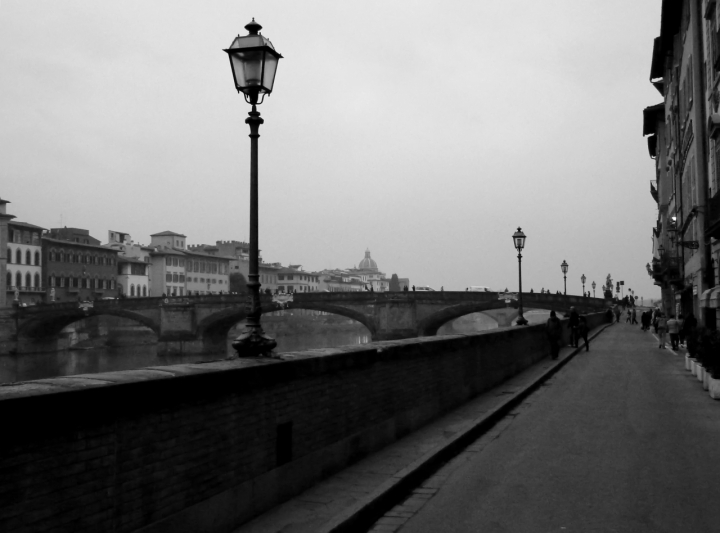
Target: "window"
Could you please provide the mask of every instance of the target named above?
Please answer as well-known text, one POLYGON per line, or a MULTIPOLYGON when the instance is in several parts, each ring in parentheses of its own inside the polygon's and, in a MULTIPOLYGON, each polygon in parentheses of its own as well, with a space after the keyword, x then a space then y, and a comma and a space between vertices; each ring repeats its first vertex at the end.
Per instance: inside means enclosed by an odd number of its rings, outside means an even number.
POLYGON ((184 267, 185 265, 185 260, 181 258, 180 260, 179 258, 179 265, 180 267, 184 267))
POLYGON ((144 285, 143 284, 142 291, 142 296, 145 297, 147 296, 147 287, 144 285))
POLYGON ((8 289, 10 289, 11 286, 12 288, 12 274, 9 270, 6 274, 6 284, 8 289))
POLYGON ((173 273, 172 276, 172 281, 173 283, 177 283, 178 281, 178 275, 177 273, 173 273))
POLYGON ((13 260, 12 259, 12 250, 9 248, 7 248, 7 260, 9 264, 12 264, 13 260))
POLYGON ((51 287, 55 287, 56 285, 56 279, 54 274, 53 274, 49 276, 49 280, 48 283, 50 286, 51 287))
POLYGON ((16 282, 15 284, 18 289, 22 286, 22 274, 19 272, 17 272, 16 275, 16 282))
POLYGON ((64 276, 60 276, 59 279, 59 287, 65 287, 66 285, 66 280, 64 276))
POLYGON ((134 284, 131 284, 130 291, 130 296, 134 297, 135 295, 135 288, 134 284))
POLYGON ((283 275, 278 275, 278 280, 284 280, 285 278, 285 276, 283 275))
POLYGON ((20 249, 17 249, 16 252, 16 263, 18 264, 22 264, 22 254, 20 249))
POLYGON ((178 260, 177 258, 173 258, 172 261, 172 266, 178 266, 178 260))
POLYGON ((167 273, 166 276, 166 282, 172 282, 172 275, 171 273, 167 273))
POLYGON ((58 259, 59 262, 64 262, 65 260, 65 255, 64 251, 60 251, 58 255, 59 256, 58 259))
POLYGON ((166 266, 172 266, 172 258, 168 256, 167 258, 166 256, 166 266))
POLYGON ((180 273, 179 278, 180 283, 184 283, 185 281, 185 275, 180 273))
POLYGON ((35 273, 34 276, 34 286, 37 288, 39 288, 41 284, 40 283, 40 277, 39 273, 35 273))

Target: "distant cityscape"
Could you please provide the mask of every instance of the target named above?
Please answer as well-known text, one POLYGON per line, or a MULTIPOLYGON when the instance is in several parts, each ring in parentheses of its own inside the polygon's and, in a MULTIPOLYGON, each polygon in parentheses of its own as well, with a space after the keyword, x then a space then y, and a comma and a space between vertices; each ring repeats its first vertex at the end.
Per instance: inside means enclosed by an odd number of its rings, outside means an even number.
MULTIPOLYGON (((109 230, 106 244, 91 235, 87 229, 66 227, 46 229, 29 223, 16 221, 14 216, 7 213, 7 200, 0 199, 0 284, 0 307, 16 304, 22 305, 122 297, 186 296, 238 292, 245 292, 249 269, 249 243, 242 241, 217 241, 213 244, 187 245, 187 235, 171 231, 164 231, 150 235, 150 244, 137 244, 128 233, 109 230)), ((261 291, 273 293, 376 291, 402 290, 410 286, 409 278, 400 278, 394 274, 389 278, 379 268, 367 249, 364 257, 357 265, 344 269, 327 269, 320 271, 308 271, 298 264, 267 263, 260 260, 259 269, 261 291)))

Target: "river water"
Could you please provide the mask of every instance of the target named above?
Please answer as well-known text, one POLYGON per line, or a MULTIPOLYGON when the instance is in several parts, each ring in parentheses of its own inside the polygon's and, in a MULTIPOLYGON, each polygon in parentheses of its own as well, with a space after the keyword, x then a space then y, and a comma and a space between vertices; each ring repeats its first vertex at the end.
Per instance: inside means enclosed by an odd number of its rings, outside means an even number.
MULTIPOLYGON (((231 330, 228 336, 228 349, 226 354, 188 354, 158 355, 152 331, 132 325, 135 331, 125 334, 125 345, 117 346, 107 340, 113 337, 96 324, 87 327, 88 334, 82 334, 82 327, 70 325, 65 333, 77 340, 73 348, 56 352, 13 355, 0 354, 0 383, 32 380, 60 376, 97 373, 221 359, 235 353, 230 344, 245 326, 241 323, 231 330)), ((311 349, 364 344, 372 341, 368 330, 358 323, 347 320, 314 315, 297 315, 297 311, 293 314, 278 315, 274 313, 263 316, 263 327, 268 335, 278 341, 277 353, 311 349)), ((498 327, 493 319, 482 313, 476 313, 461 318, 442 327, 437 334, 472 333, 498 327)), ((529 312, 526 316, 532 324, 546 319, 546 314, 532 316, 529 312)))

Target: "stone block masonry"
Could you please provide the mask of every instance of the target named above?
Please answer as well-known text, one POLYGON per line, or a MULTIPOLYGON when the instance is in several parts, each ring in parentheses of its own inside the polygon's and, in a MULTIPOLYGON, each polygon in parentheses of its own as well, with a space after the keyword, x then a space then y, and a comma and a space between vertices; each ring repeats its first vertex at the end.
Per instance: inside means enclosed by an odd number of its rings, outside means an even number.
MULTIPOLYGON (((52 531, 94 532, 226 532, 346 466, 393 441, 513 375, 548 355, 543 326, 509 328, 476 334, 387 341, 360 346, 282 354, 281 359, 237 360, 58 378, 0 386, 0 531, 29 532, 52 531)), ((603 315, 591 315, 590 328, 604 321, 603 315)))

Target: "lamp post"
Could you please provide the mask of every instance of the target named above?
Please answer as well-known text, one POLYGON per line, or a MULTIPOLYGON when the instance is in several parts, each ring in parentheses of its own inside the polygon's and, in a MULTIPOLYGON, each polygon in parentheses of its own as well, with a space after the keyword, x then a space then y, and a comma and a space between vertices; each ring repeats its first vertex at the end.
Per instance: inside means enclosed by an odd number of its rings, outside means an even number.
POLYGON ((568 266, 569 266, 565 260, 564 259, 561 265, 561 269, 563 273, 564 281, 564 293, 566 296, 566 275, 568 271, 568 266))
POLYGON ((251 148, 250 171, 250 233, 248 287, 250 293, 245 332, 238 336, 232 345, 240 357, 250 357, 268 355, 277 345, 275 340, 265 335, 260 324, 261 315, 259 269, 258 222, 258 148, 259 126, 264 123, 256 107, 263 102, 265 96, 271 94, 278 63, 281 56, 274 48, 270 40, 258 33, 263 27, 253 20, 244 27, 249 33, 245 36, 237 36, 228 49, 223 50, 228 54, 237 92, 243 92, 246 102, 253 106, 246 121, 250 128, 251 148))
POLYGON ((514 245, 518 252, 519 283, 519 311, 518 318, 515 325, 527 325, 528 321, 523 317, 522 290, 522 285, 521 262, 522 257, 521 253, 524 248, 526 237, 519 226, 518 229, 513 235, 514 245))
POLYGON ((596 284, 593 280, 591 287, 592 285, 593 293, 593 298, 595 298, 595 294, 596 284))
POLYGON ((586 280, 586 276, 584 274, 581 276, 581 280, 583 288, 583 297, 585 297, 585 293, 584 289, 586 280))

